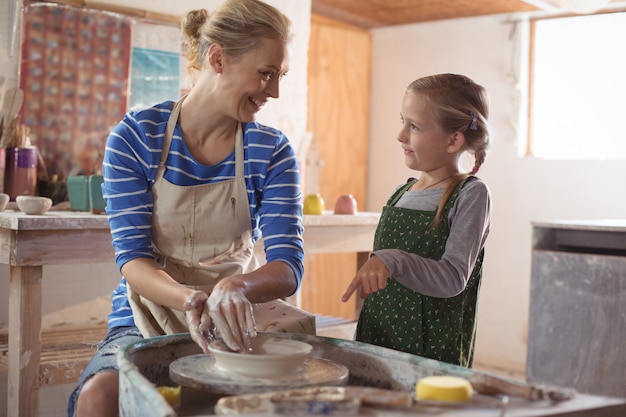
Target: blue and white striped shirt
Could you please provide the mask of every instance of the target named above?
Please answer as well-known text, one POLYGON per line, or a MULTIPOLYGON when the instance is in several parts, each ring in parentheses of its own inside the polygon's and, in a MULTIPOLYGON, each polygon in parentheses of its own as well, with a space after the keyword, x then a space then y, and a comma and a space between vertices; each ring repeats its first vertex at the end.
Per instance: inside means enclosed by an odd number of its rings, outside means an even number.
MULTIPOLYGON (((112 131, 107 140, 103 164, 104 183, 102 188, 115 251, 116 262, 119 268, 132 259, 152 257, 151 227, 153 204, 153 196, 151 192, 161 155, 164 134, 173 103, 168 100, 148 109, 128 113, 112 131)), ((263 235, 267 262, 282 260, 291 267, 297 279, 299 288, 303 273, 302 209, 297 160, 292 146, 283 133, 275 129, 253 122, 243 124, 244 156, 244 170, 250 208, 252 234, 254 243, 263 235)), ((235 162, 234 153, 218 164, 209 167, 196 162, 183 141, 180 126, 176 125, 166 163, 164 178, 173 184, 187 186, 223 181, 235 177, 235 162)), ((109 328, 135 325, 127 295, 126 280, 122 277, 119 284, 112 294, 112 311, 108 318, 109 328)))

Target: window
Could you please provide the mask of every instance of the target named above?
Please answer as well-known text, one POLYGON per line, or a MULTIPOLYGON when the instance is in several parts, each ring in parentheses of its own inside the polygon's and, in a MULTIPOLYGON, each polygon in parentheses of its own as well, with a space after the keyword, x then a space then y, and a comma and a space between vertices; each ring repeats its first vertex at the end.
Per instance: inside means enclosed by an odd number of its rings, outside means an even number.
POLYGON ((528 153, 540 158, 553 159, 605 159, 626 159, 626 132, 623 121, 626 114, 626 75, 626 50, 623 43, 626 38, 626 12, 610 13, 582 16, 536 19, 531 22, 532 37, 530 74, 529 139, 528 153))

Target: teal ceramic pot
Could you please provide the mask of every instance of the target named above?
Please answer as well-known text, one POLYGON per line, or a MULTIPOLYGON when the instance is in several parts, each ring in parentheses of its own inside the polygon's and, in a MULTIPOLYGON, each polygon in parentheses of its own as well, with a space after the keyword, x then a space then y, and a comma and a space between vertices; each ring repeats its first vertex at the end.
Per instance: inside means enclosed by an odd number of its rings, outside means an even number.
POLYGON ((105 212, 106 203, 103 198, 102 187, 104 180, 102 175, 90 175, 88 180, 89 194, 89 202, 90 208, 92 213, 96 214, 100 214, 105 212))
POLYGON ((77 211, 90 211, 88 176, 67 176, 67 191, 71 209, 77 211))

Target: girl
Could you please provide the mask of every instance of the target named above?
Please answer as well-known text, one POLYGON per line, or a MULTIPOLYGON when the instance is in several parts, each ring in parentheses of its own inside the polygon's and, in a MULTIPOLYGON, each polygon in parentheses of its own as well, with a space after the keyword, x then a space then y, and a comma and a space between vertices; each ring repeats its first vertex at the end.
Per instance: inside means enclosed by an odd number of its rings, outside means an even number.
POLYGON ((408 167, 421 173, 419 179, 410 178, 406 183, 397 188, 383 209, 375 237, 373 253, 351 282, 342 298, 345 303, 357 289, 365 300, 357 323, 356 340, 464 366, 472 366, 476 328, 476 315, 485 243, 490 228, 491 198, 487 185, 475 175, 485 160, 489 140, 488 101, 484 88, 463 75, 439 74, 418 79, 409 85, 402 101, 401 114, 402 128, 398 136, 408 167), (459 159, 464 152, 472 153, 476 161, 470 173, 462 172, 459 159))

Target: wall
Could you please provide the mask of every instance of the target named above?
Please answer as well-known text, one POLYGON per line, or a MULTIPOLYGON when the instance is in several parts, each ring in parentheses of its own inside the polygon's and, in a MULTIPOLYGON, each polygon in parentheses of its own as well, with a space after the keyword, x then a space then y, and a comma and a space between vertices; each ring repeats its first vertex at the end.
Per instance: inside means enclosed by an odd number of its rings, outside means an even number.
MULTIPOLYGON (((266 0, 266 2, 280 9, 292 20, 294 34, 291 63, 289 73, 281 83, 280 100, 270 100, 258 115, 257 120, 262 123, 277 127, 284 131, 296 146, 304 135, 306 130, 307 66, 307 47, 309 38, 310 22, 310 0, 299 0, 295 2, 287 0, 266 0)), ((182 16, 191 9, 205 8, 210 11, 220 4, 223 0, 179 0, 174 2, 166 0, 104 0, 107 3, 149 10, 157 12, 182 16)))
MULTIPOLYGON (((308 87, 308 130, 314 133, 307 160, 305 188, 307 193, 318 193, 324 198, 326 210, 332 211, 338 197, 343 194, 352 194, 360 207, 365 205, 369 125, 369 102, 371 38, 368 31, 313 14, 309 50, 308 87)), ((301 289, 298 294, 301 301, 300 307, 317 314, 354 320, 355 316, 356 297, 352 297, 347 303, 341 303, 341 297, 356 272, 357 258, 356 253, 308 255, 305 260, 305 273, 301 289)))
POLYGON ((479 174, 491 188, 494 206, 491 234, 487 243, 483 283, 480 300, 476 362, 516 372, 524 372, 526 363, 527 331, 530 278, 531 225, 533 221, 552 219, 584 219, 625 218, 626 195, 623 190, 623 161, 549 161, 519 156, 520 143, 513 126, 517 119, 518 93, 509 73, 519 60, 520 47, 510 24, 505 23, 507 16, 489 16, 383 28, 371 31, 373 44, 370 149, 367 210, 375 211, 380 209, 396 185, 415 173, 404 167, 402 151, 395 137, 400 128, 399 114, 402 95, 409 82, 421 76, 443 72, 463 73, 486 87, 490 94, 491 110, 490 120, 494 131, 493 146, 485 164, 479 174))
MULTIPOLYGON (((10 3, 16 3, 12 0, 0 0, 0 25, 3 29, 0 33, 0 76, 5 77, 5 83, 4 88, 17 87, 17 67, 19 51, 18 46, 19 43, 10 36, 15 20, 12 19, 12 14, 17 9, 10 3)), ((0 92, 3 93, 2 86, 0 86, 0 92)))

